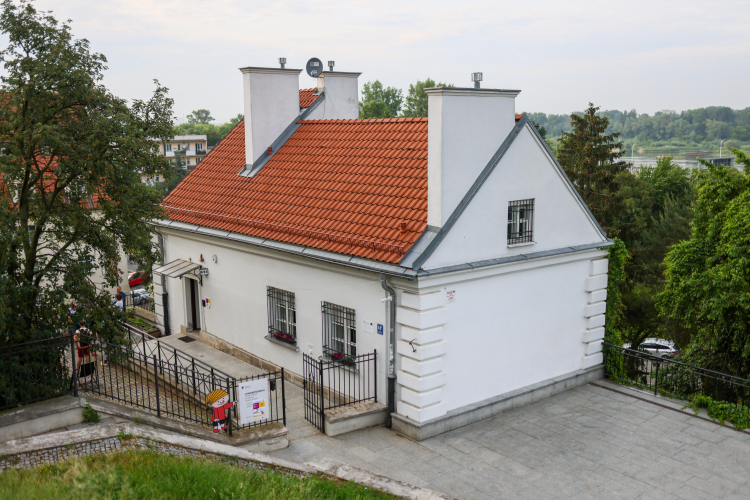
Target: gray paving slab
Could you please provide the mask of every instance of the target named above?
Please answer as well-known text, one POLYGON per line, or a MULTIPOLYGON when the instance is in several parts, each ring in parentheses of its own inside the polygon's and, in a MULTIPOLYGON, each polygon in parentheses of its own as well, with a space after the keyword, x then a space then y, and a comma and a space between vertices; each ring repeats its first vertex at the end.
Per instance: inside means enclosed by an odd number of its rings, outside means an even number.
POLYGON ((276 451, 271 455, 299 462, 322 458, 341 459, 348 456, 360 468, 463 499, 569 498, 574 499, 663 499, 742 498, 750 489, 750 435, 694 416, 688 411, 680 411, 684 404, 599 381, 496 416, 421 442, 414 442, 380 426, 331 438, 317 432, 293 440, 288 449, 276 451))

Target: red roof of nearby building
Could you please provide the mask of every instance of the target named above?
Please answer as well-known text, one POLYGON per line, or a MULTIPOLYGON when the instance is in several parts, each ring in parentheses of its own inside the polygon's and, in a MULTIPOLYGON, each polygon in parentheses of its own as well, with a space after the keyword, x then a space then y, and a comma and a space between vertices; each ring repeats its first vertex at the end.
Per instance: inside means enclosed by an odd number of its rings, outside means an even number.
POLYGON ((313 93, 318 89, 314 88, 308 89, 300 89, 299 94, 300 108, 306 108, 313 104, 317 98, 320 96, 313 93))
POLYGON ((427 227, 427 117, 364 120, 314 120, 297 122, 302 125, 253 178, 237 175, 245 166, 244 121, 240 122, 230 133, 173 191, 163 202, 171 219, 254 236, 393 263, 398 263, 427 227))

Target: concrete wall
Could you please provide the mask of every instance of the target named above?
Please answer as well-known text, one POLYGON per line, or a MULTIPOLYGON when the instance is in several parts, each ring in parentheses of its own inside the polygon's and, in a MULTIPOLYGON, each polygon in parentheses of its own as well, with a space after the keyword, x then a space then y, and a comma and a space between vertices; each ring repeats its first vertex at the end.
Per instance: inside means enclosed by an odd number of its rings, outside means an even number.
POLYGON ((361 73, 334 72, 324 72, 322 78, 318 78, 318 87, 325 89, 325 98, 324 102, 311 112, 307 119, 311 120, 334 119, 357 119, 359 115, 359 101, 358 78, 361 73))
MULTIPOLYGON (((201 299, 211 298, 211 309, 201 308, 201 323, 204 331, 273 363, 280 365, 298 374, 302 374, 302 352, 310 353, 316 358, 322 354, 322 325, 321 302, 325 301, 354 309, 356 313, 358 354, 378 350, 378 401, 385 401, 386 349, 386 335, 377 335, 377 324, 382 324, 386 333, 386 303, 381 303, 386 294, 381 287, 378 274, 362 272, 340 266, 336 266, 208 236, 161 229, 164 234, 167 262, 179 258, 198 262, 201 253, 204 258, 203 266, 209 270, 209 276, 204 276, 200 293, 201 299), (294 293, 297 316, 297 344, 300 350, 296 351, 264 339, 268 334, 267 285, 294 293), (362 327, 363 319, 374 323, 373 333, 366 333, 362 327), (217 255, 217 263, 212 262, 212 255, 217 255)), ((185 280, 168 278, 171 330, 173 334, 181 332, 181 326, 187 325, 185 302, 185 280)))
POLYGON ((572 254, 420 279, 418 289, 400 291, 397 317, 398 357, 398 413, 419 423, 440 417, 451 411, 524 387, 601 363, 601 338, 587 339, 586 334, 596 338, 605 307, 601 293, 595 297, 597 305, 591 308, 592 288, 606 287, 607 262, 603 251, 593 250, 572 254), (453 292, 453 301, 448 300, 448 292, 453 292))
POLYGON ((244 104, 246 164, 252 164, 292 122, 299 114, 299 74, 301 70, 270 68, 249 68, 242 68, 244 104))
POLYGON ((438 248, 425 264, 423 268, 428 269, 513 255, 524 254, 606 241, 582 205, 528 125, 522 130, 500 162, 438 248), (509 247, 507 240, 507 209, 509 201, 534 199, 533 242, 509 247))
POLYGON ((484 89, 436 89, 427 90, 429 111, 428 148, 428 225, 441 228, 513 127, 515 123, 515 97, 519 92, 484 89))

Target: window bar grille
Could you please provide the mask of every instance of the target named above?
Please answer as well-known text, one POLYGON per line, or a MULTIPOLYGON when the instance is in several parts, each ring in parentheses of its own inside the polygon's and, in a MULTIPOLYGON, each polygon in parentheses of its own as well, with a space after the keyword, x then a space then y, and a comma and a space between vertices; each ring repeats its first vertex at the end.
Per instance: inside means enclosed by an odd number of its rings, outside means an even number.
POLYGON ((352 359, 356 358, 357 353, 356 348, 356 317, 355 310, 326 302, 322 302, 322 309, 323 333, 323 348, 324 354, 333 359, 340 359, 347 358, 352 359))
POLYGON ((267 287, 269 332, 269 336, 283 342, 296 345, 296 318, 295 297, 294 293, 270 287, 267 287))
POLYGON ((508 244, 524 243, 525 242, 533 242, 534 199, 510 201, 508 207, 508 221, 507 236, 508 244))

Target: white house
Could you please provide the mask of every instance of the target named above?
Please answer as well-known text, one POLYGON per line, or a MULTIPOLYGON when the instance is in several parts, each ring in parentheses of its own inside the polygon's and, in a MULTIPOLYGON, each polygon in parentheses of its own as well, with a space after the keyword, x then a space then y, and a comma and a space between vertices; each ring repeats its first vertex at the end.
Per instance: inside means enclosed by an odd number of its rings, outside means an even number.
MULTIPOLYGON (((158 223, 166 261, 160 271, 167 286, 170 333, 186 332, 265 367, 283 366, 293 380, 303 372, 303 355, 360 354, 377 351, 377 401, 391 403, 393 428, 413 438, 422 439, 601 377, 607 278, 606 247, 611 244, 527 117, 515 114, 516 90, 473 88, 429 88, 429 118, 358 120, 358 73, 324 72, 315 89, 299 91, 299 69, 243 68, 245 118, 163 202, 171 219, 158 223), (281 330, 293 337, 292 344, 279 343, 271 333, 281 330)), ((157 286, 157 314, 163 315, 162 287, 157 286)))

